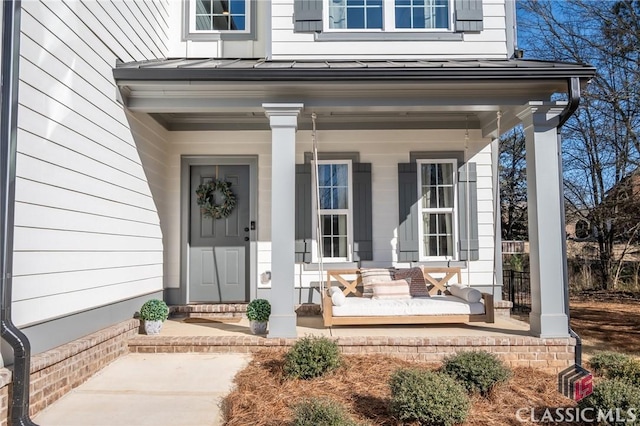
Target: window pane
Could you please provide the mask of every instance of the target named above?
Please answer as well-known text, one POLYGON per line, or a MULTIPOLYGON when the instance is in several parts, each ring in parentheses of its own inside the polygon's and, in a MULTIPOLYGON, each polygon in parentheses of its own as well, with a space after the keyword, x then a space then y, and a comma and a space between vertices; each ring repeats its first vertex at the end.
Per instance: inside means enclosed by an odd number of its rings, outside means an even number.
POLYGON ((213 19, 213 29, 222 31, 223 30, 228 30, 229 28, 229 20, 228 16, 214 16, 213 19))
POLYGON ((449 185, 453 185, 453 164, 449 163, 443 163, 439 165, 441 169, 441 179, 440 183, 443 184, 449 185))
POLYGON ((196 14, 210 14, 211 12, 211 4, 210 0, 196 0, 196 14))
POLYGON ((346 188, 338 188, 336 189, 335 190, 335 196, 334 208, 341 209, 347 209, 348 207, 348 189, 346 188))
POLYGON ((331 209, 332 207, 331 200, 332 202, 332 192, 331 188, 320 188, 320 209, 331 209))
POLYGON ((337 164, 332 166, 334 169, 333 184, 337 186, 348 186, 348 166, 345 164, 337 164))
POLYGON ((348 8, 347 11, 347 28, 352 29, 365 29, 365 17, 364 8, 348 8))
POLYGON ((338 237, 334 238, 334 257, 341 257, 346 258, 347 256, 347 238, 345 237, 338 237))
POLYGON ((454 207, 454 191, 453 187, 439 187, 439 207, 451 208, 454 207))
POLYGON ((318 173, 319 177, 318 181, 320 186, 331 186, 331 165, 327 164, 321 164, 319 165, 318 166, 318 173))
POLYGON ((323 236, 327 235, 331 235, 332 224, 331 223, 331 216, 329 215, 322 215, 321 218, 321 233, 323 236))
POLYGON ((326 257, 333 257, 332 246, 331 242, 332 238, 330 237, 324 237, 323 240, 323 256, 326 257))
POLYGON ((425 239, 425 254, 428 256, 438 256, 437 237, 433 236, 432 236, 425 239))
POLYGON ((245 0, 231 0, 230 5, 230 10, 231 14, 235 14, 244 15, 245 13, 245 0))
POLYGON ((209 16, 196 16, 196 30, 205 31, 211 30, 212 29, 211 24, 211 17, 209 16))
POLYGON ((383 20, 383 11, 381 1, 377 1, 373 2, 374 1, 369 0, 369 2, 373 6, 367 8, 367 17, 366 28, 373 29, 381 29, 383 20))
POLYGON ((437 227, 437 232, 440 234, 450 234, 452 231, 451 215, 449 214, 438 214, 437 217, 438 226, 437 227))
POLYGON ((338 215, 340 216, 336 216, 338 220, 336 221, 334 229, 334 234, 337 235, 346 236, 347 234, 347 215, 338 215))
POLYGON ((424 186, 423 189, 423 208, 436 208, 437 206, 437 201, 436 194, 434 189, 428 186, 424 186))
POLYGON ((236 30, 241 31, 245 29, 245 17, 243 16, 232 16, 231 19, 230 29, 232 30, 236 30))

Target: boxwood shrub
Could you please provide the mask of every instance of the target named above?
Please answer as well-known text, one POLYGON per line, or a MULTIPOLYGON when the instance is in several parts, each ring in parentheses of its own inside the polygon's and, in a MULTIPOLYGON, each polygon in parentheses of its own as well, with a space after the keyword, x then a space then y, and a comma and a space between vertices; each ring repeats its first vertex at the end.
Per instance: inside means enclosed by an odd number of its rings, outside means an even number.
POLYGON ((325 337, 317 337, 312 336, 300 338, 285 355, 284 373, 290 378, 309 379, 320 376, 331 370, 338 368, 341 363, 341 357, 338 345, 333 341, 325 337))
POLYGON ((633 419, 630 415, 637 417, 640 412, 640 389, 630 381, 619 378, 605 379, 595 384, 592 394, 583 399, 579 403, 579 407, 583 409, 590 408, 597 416, 599 414, 607 417, 602 419, 604 424, 613 424, 640 425, 640 418, 633 419))
POLYGON ((398 370, 393 373, 390 380, 391 395, 390 412, 400 422, 417 422, 421 424, 450 426, 461 423, 467 418, 470 407, 470 401, 465 389, 450 376, 440 372, 408 368, 398 370))
POLYGON ((485 397, 495 385, 509 379, 511 375, 511 371, 495 355, 482 351, 476 351, 474 352, 462 352, 453 356, 446 358, 442 367, 442 371, 461 382, 468 392, 473 393, 479 393, 485 397))
POLYGON ((312 398, 303 401, 293 407, 294 415, 293 426, 356 426, 356 423, 350 419, 346 411, 342 405, 332 400, 320 398, 312 398))

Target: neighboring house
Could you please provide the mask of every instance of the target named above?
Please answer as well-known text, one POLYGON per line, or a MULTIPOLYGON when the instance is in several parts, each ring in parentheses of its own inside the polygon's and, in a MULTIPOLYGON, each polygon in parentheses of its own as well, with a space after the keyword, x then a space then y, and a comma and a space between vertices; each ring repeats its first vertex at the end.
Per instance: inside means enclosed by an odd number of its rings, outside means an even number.
POLYGON ((574 111, 566 103, 550 101, 552 94, 565 93, 574 101, 595 70, 585 65, 516 60, 515 5, 511 0, 295 0, 65 1, 23 1, 21 13, 13 267, 13 320, 29 338, 35 354, 131 317, 146 298, 163 297, 170 303, 235 302, 265 296, 273 302, 270 337, 295 336, 294 304, 319 299, 313 287, 318 282, 312 159, 312 113, 317 116, 324 268, 424 265, 462 265, 467 283, 500 296, 500 281, 494 278, 496 255, 494 183, 498 135, 522 121, 526 130, 533 301, 532 334, 547 337, 569 335, 562 280, 563 257, 556 127, 574 111), (212 220, 202 217, 195 200, 195 188, 211 177, 231 182, 238 204, 227 219, 212 220))

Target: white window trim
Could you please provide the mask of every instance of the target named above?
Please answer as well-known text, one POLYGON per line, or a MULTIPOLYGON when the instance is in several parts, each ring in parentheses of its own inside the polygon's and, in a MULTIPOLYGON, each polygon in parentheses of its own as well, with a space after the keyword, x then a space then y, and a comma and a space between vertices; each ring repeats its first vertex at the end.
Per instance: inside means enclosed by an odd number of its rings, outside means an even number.
POLYGON ((402 33, 431 33, 454 32, 454 23, 453 19, 454 13, 454 0, 449 0, 449 13, 448 28, 395 28, 395 0, 383 0, 383 28, 379 29, 374 28, 370 29, 366 28, 362 29, 336 28, 330 28, 329 15, 329 8, 332 0, 323 0, 323 32, 334 33, 383 33, 387 32, 402 33))
POLYGON ((456 159, 448 158, 446 159, 424 159, 416 160, 417 165, 418 205, 418 233, 420 238, 419 243, 419 257, 420 261, 426 261, 459 260, 458 246, 457 242, 459 233, 458 228, 459 203, 458 202, 458 184, 457 173, 458 167, 456 159), (453 208, 441 208, 437 209, 431 208, 423 208, 422 199, 422 164, 441 164, 446 163, 452 164, 453 182, 453 208), (453 249, 453 256, 426 256, 424 252, 424 228, 422 216, 424 211, 435 212, 452 212, 453 233, 452 237, 453 249))
MULTIPOLYGON (((348 168, 347 176, 348 180, 348 209, 330 210, 340 214, 347 214, 347 258, 331 258, 323 256, 322 263, 338 263, 351 262, 353 258, 353 183, 352 160, 318 160, 318 164, 346 164, 348 168)), ((312 176, 312 188, 314 192, 312 198, 312 236, 313 240, 312 249, 312 263, 318 263, 320 259, 318 251, 318 237, 317 233, 318 224, 317 197, 316 193, 317 183, 316 169, 315 162, 311 160, 312 176)))
POLYGON ((192 34, 251 34, 251 23, 253 18, 251 14, 252 10, 251 5, 251 0, 245 0, 245 30, 196 30, 196 0, 189 0, 189 9, 188 7, 189 14, 188 18, 189 26, 189 33, 192 34))

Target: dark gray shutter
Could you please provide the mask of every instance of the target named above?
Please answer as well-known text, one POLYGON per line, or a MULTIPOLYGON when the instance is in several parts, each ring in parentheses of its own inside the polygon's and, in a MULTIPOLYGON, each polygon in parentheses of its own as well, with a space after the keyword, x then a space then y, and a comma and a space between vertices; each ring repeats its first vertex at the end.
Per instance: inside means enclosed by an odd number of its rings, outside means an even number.
POLYGON ((323 0, 294 0, 294 32, 321 32, 323 27, 322 22, 322 10, 323 0))
POLYGON ((477 182, 476 163, 469 162, 460 166, 458 173, 458 199, 459 213, 458 213, 460 237, 459 238, 459 246, 460 260, 479 260, 478 225, 477 188, 477 182))
POLYGON ((483 9, 482 0, 455 0, 455 31, 460 32, 478 32, 483 30, 483 9))
POLYGON ((398 260, 402 262, 419 261, 419 245, 420 237, 418 231, 418 210, 417 165, 414 161, 413 163, 402 163, 398 164, 398 183, 399 205, 398 253, 398 260))
POLYGON ((371 163, 352 163, 353 183, 353 234, 354 240, 353 261, 369 260, 373 260, 372 235, 372 198, 371 163))
POLYGON ((312 235, 312 198, 313 194, 312 185, 311 166, 308 162, 304 164, 296 164, 295 191, 296 208, 295 211, 295 262, 311 263, 312 235))

